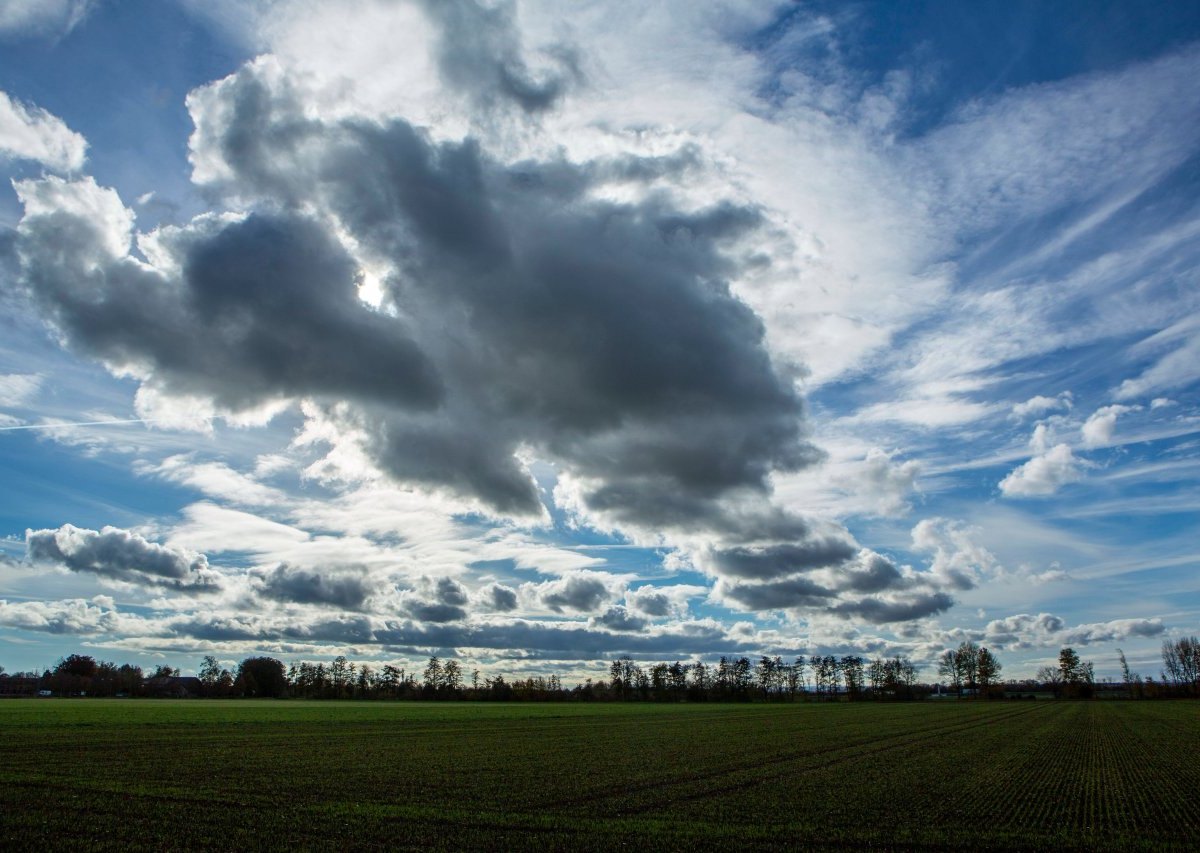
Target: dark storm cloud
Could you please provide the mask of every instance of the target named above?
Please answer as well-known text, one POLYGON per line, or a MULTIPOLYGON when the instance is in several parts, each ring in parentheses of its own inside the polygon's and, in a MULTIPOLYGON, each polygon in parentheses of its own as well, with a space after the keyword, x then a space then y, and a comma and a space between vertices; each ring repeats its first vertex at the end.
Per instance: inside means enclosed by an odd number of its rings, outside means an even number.
POLYGON ((491 107, 497 101, 514 103, 527 113, 541 112, 553 106, 564 93, 570 80, 579 74, 571 50, 561 46, 555 47, 547 58, 555 66, 541 73, 531 72, 523 58, 519 34, 514 21, 515 7, 510 3, 482 4, 473 0, 424 0, 423 5, 431 20, 439 27, 438 52, 439 69, 444 79, 454 88, 467 93, 483 108, 491 107))
POLYGON ((132 532, 108 526, 99 531, 83 529, 67 524, 56 530, 27 530, 26 535, 27 556, 31 562, 55 564, 69 569, 129 583, 192 592, 212 592, 220 588, 217 574, 210 569, 205 555, 153 543, 132 532))
POLYGON ((832 608, 832 612, 845 616, 859 617, 876 624, 907 621, 931 616, 949 609, 954 603, 954 598, 943 592, 929 592, 894 601, 889 601, 873 597, 869 597, 856 601, 844 602, 832 608))
POLYGON ((302 395, 340 399, 384 401, 418 407, 434 405, 441 394, 436 376, 399 321, 371 310, 357 298, 355 266, 338 244, 314 221, 291 215, 252 215, 241 221, 191 234, 184 247, 180 280, 171 281, 128 258, 105 257, 101 224, 67 212, 25 217, 20 228, 26 283, 45 314, 73 347, 117 366, 136 365, 153 371, 154 380, 167 391, 207 395, 230 410, 249 408, 275 397, 302 395))
POLYGON ((350 610, 360 610, 368 598, 377 591, 377 585, 371 582, 361 570, 333 570, 319 571, 297 568, 282 563, 272 569, 258 573, 255 588, 260 596, 281 601, 334 606, 350 610))

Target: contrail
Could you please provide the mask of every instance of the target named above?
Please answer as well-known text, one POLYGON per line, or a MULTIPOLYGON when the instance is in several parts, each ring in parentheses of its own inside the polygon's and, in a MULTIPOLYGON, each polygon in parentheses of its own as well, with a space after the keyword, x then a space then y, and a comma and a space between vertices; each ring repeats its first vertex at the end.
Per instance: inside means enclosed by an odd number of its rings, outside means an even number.
POLYGON ((32 424, 0 427, 0 431, 35 430, 55 429, 75 427, 136 424, 137 423, 149 423, 153 419, 130 419, 128 420, 108 420, 104 421, 32 424))

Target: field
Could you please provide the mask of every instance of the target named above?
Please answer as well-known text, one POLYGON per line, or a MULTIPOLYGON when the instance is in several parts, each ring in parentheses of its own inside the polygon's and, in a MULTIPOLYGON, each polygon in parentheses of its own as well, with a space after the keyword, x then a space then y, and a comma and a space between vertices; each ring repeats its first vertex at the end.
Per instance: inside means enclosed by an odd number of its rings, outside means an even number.
POLYGON ((13 700, 0 703, 0 849, 220 848, 667 849, 822 846, 1143 849, 1196 849, 1200 838, 1200 704, 1193 702, 1056 702, 797 705, 490 704, 104 700, 13 700))

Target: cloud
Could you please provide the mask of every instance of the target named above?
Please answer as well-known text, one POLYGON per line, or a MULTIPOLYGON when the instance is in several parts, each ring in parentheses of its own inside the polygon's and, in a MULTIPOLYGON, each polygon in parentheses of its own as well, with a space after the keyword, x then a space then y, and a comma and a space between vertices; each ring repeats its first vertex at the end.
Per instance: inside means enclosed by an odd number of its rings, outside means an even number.
POLYGON ((315 221, 292 215, 253 215, 218 227, 208 220, 162 237, 163 245, 173 245, 178 269, 159 270, 128 256, 133 217, 113 191, 97 187, 91 177, 74 183, 50 178, 15 184, 27 211, 19 227, 19 246, 30 272, 26 284, 48 319, 74 348, 103 360, 112 370, 144 377, 156 391, 210 396, 218 406, 235 411, 255 408, 278 397, 300 395, 369 401, 386 400, 423 408, 439 398, 438 381, 399 321, 373 311, 357 298, 355 264, 315 221))
POLYGON ((344 568, 332 567, 319 571, 298 568, 282 563, 269 570, 263 569, 252 571, 253 587, 260 596, 278 601, 305 604, 325 605, 353 611, 362 610, 367 599, 381 590, 379 582, 370 578, 362 568, 344 568))
POLYGON ((1195 315, 1179 321, 1146 339, 1133 348, 1132 355, 1142 355, 1169 350, 1137 377, 1124 380, 1115 392, 1116 399, 1127 400, 1162 391, 1186 387, 1194 383, 1200 376, 1200 319, 1200 315, 1195 315))
POLYGON ((625 595, 625 604, 631 610, 650 618, 684 617, 688 611, 689 599, 707 594, 709 588, 697 585, 681 584, 654 586, 647 584, 627 591, 625 595))
POLYGON ((912 597, 896 598, 867 597, 856 601, 844 602, 834 607, 832 611, 840 615, 859 617, 876 624, 881 624, 910 621, 931 616, 949 609, 954 604, 954 600, 949 594, 942 592, 927 592, 912 597))
POLYGON ((697 555, 696 564, 706 571, 721 577, 757 580, 763 580, 840 564, 858 555, 859 547, 853 541, 838 535, 813 536, 806 542, 759 546, 743 546, 721 549, 714 548, 697 555))
MULTIPOLYGON (((0 90, 0 158, 8 158, 32 160, 52 169, 68 172, 80 170, 85 162, 87 142, 81 135, 70 130, 61 119, 40 108, 25 105, 0 90)), ((0 10, 0 28, 4 22, 0 10)))
POLYGON ((728 287, 743 267, 734 248, 763 223, 758 209, 726 200, 687 210, 664 193, 642 192, 634 202, 607 201, 598 192, 615 180, 636 185, 683 167, 632 158, 571 162, 559 156, 507 165, 492 160, 475 141, 437 143, 401 118, 381 122, 305 119, 305 104, 267 59, 190 96, 197 127, 192 143, 198 178, 263 210, 238 218, 204 217, 155 237, 152 268, 127 255, 132 217, 113 193, 89 182, 26 182, 17 187, 27 209, 19 229, 29 288, 45 315, 73 347, 137 377, 158 393, 211 397, 220 408, 238 412, 280 397, 310 397, 376 467, 399 481, 440 487, 505 513, 540 514, 542 505, 518 452, 522 447, 562 465, 589 485, 585 503, 620 523, 674 524, 682 500, 691 519, 723 515, 722 499, 737 491, 768 495, 771 473, 805 468, 820 455, 805 439, 801 399, 766 351, 762 322, 728 287), (382 278, 388 310, 377 311, 357 298, 359 270, 372 259, 388 259, 394 268, 382 278), (323 211, 323 220, 291 212, 300 207, 323 211))
POLYGON ((425 577, 420 579, 417 588, 404 596, 404 608, 411 617, 422 622, 444 623, 460 621, 468 617, 465 607, 470 601, 469 591, 460 583, 449 577, 433 578, 425 577))
POLYGON ((1007 497, 1039 497, 1054 494, 1063 486, 1083 479, 1083 470, 1089 463, 1074 456, 1071 446, 1061 443, 1050 447, 1051 433, 1047 424, 1038 424, 1031 438, 1030 445, 1035 454, 1030 460, 1010 472, 999 484, 1000 491, 1007 497))
POLYGON ((484 607, 497 612, 510 612, 516 609, 518 605, 518 595, 516 590, 501 584, 491 584, 484 592, 484 607))
POLYGON ((80 599, 54 602, 50 601, 24 601, 10 602, 0 598, 0 625, 23 630, 37 631, 57 635, 86 635, 117 633, 124 627, 123 621, 112 608, 80 599))
POLYGON ((649 624, 648 620, 631 612, 621 605, 615 605, 610 607, 601 615, 590 620, 591 625, 605 628, 613 631, 624 632, 634 632, 643 630, 649 624))
POLYGON ((27 556, 32 562, 59 565, 76 572, 90 573, 105 578, 143 586, 160 587, 189 592, 211 592, 221 588, 218 574, 209 567, 205 555, 185 549, 161 545, 148 541, 136 533, 113 527, 106 527, 99 531, 80 528, 67 524, 56 530, 27 530, 26 535, 27 556))
POLYGON ((1016 420, 1021 420, 1031 417, 1040 417, 1049 412, 1070 410, 1073 404, 1073 396, 1071 392, 1065 391, 1054 397, 1049 397, 1041 395, 1037 395, 1022 403, 1014 404, 1011 411, 1011 417, 1016 420))
POLYGON ((578 613, 594 613, 617 597, 625 586, 620 579, 613 576, 594 572, 579 571, 570 573, 559 579, 538 584, 524 584, 522 589, 533 596, 538 603, 554 612, 571 611, 578 613))
POLYGON ((96 0, 8 0, 0 6, 0 35, 24 37, 39 36, 62 37, 83 21, 96 4, 96 0))
POLYGON ((1122 414, 1140 410, 1141 406, 1129 406, 1117 404, 1103 407, 1095 411, 1081 427, 1081 434, 1084 446, 1088 448, 1094 448, 1106 446, 1112 443, 1117 417, 1122 414))
POLYGON ((852 483, 855 490, 865 498, 874 513, 883 516, 901 515, 910 509, 908 498, 913 491, 916 479, 922 466, 917 460, 895 461, 896 454, 879 448, 871 448, 855 471, 844 478, 843 483, 852 483))
POLYGON ((827 615, 879 624, 909 621, 934 615, 953 606, 955 598, 945 589, 965 587, 947 572, 916 572, 908 567, 900 568, 885 556, 866 549, 858 549, 853 558, 762 579, 747 580, 737 576, 719 577, 710 596, 711 600, 740 610, 761 611, 787 611, 797 617, 812 619, 827 615))
POLYGON ((961 522, 939 517, 921 520, 911 531, 913 549, 918 552, 934 554, 929 570, 955 589, 966 590, 975 587, 982 578, 1000 569, 997 558, 988 550, 974 541, 974 536, 980 531, 961 522))
POLYGON ((573 66, 571 51, 566 45, 555 45, 542 53, 543 67, 536 73, 527 66, 520 43, 521 37, 514 20, 515 6, 508 4, 485 5, 469 0, 423 0, 422 7, 438 31, 436 54, 438 68, 450 89, 469 95, 479 109, 490 110, 498 102, 514 104, 526 113, 539 113, 552 107, 563 95, 570 80, 579 70, 573 66))
POLYGON ((43 385, 44 379, 40 374, 0 374, 0 397, 6 406, 23 406, 31 402, 43 385))
POLYGON ((990 645, 1014 648, 1066 645, 1082 645, 1159 636, 1166 630, 1160 618, 1119 619, 1098 623, 1091 623, 1068 627, 1060 617, 1047 613, 1035 615, 1019 614, 988 622, 981 639, 990 645))
POLYGON ((192 455, 173 455, 154 466, 140 466, 140 472, 158 475, 172 482, 193 487, 209 497, 244 506, 264 506, 279 505, 285 501, 285 495, 280 491, 264 485, 222 463, 216 462, 196 462, 192 455))

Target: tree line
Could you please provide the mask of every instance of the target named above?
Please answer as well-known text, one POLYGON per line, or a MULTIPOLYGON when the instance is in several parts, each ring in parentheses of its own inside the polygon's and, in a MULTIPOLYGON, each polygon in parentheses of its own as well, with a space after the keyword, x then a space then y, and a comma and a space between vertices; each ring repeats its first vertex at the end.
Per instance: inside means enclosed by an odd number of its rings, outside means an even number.
MULTIPOLYGON (((203 658, 196 677, 180 677, 179 670, 160 665, 147 675, 140 666, 99 661, 87 655, 70 654, 45 671, 9 674, 0 666, 0 695, 120 696, 199 695, 210 697, 431 700, 442 699, 521 701, 580 700, 623 701, 845 701, 922 699, 942 686, 918 682, 918 667, 903 655, 868 660, 856 655, 814 655, 785 660, 781 656, 722 657, 715 664, 702 661, 644 664, 625 656, 612 660, 604 676, 567 688, 557 675, 505 679, 502 675, 484 676, 478 668, 467 672, 457 660, 434 656, 418 669, 355 662, 341 655, 328 662, 295 661, 288 665, 270 656, 247 657, 232 671, 210 655, 203 658)), ((1033 681, 1000 683, 1001 663, 989 649, 967 641, 939 656, 936 670, 954 695, 998 699, 1013 692, 1048 691, 1061 698, 1090 698, 1098 692, 1093 666, 1069 647, 1060 650, 1057 666, 1042 667, 1033 681)), ((1122 650, 1117 650, 1124 680, 1118 688, 1130 698, 1200 697, 1200 639, 1185 637, 1162 644, 1163 667, 1158 680, 1131 672, 1122 650)))

